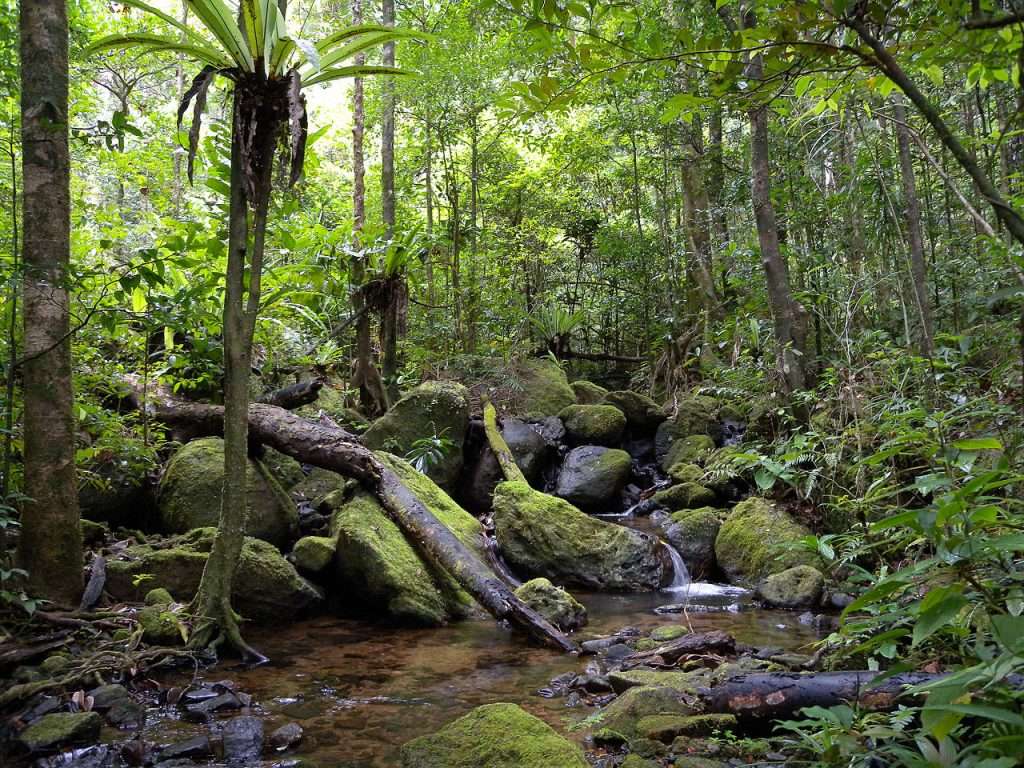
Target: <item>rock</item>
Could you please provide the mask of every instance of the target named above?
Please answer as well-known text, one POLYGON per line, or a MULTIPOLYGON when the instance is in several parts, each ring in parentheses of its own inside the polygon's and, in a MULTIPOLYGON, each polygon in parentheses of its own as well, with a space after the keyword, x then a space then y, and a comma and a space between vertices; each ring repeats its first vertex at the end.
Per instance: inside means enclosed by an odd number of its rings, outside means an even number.
POLYGON ((441 460, 427 467, 429 477, 443 487, 452 488, 459 477, 463 464, 463 448, 469 424, 469 393, 465 387, 455 382, 433 381, 423 383, 404 396, 383 416, 373 423, 362 437, 362 442, 371 449, 387 451, 402 456, 413 450, 416 441, 436 437, 443 438, 453 443, 441 460))
POLYGON ((304 733, 302 728, 298 723, 292 722, 281 726, 272 732, 270 736, 270 743, 277 751, 285 750, 295 746, 302 741, 304 733))
POLYGON ((146 710, 142 705, 129 698, 125 698, 114 703, 105 713, 107 722, 117 728, 130 730, 140 728, 145 724, 146 710))
POLYGON ((660 643, 670 641, 689 633, 689 629, 685 627, 676 625, 668 625, 654 629, 650 635, 650 639, 660 643))
POLYGON ((661 532, 665 539, 679 552, 687 566, 692 578, 699 579, 707 576, 713 572, 715 564, 715 544, 721 525, 718 512, 709 506, 697 509, 680 511, 671 515, 666 524, 661 525, 661 532))
POLYGON ((344 429, 359 434, 364 433, 369 426, 369 420, 359 411, 347 406, 346 398, 343 390, 347 387, 347 382, 333 381, 325 381, 318 394, 318 399, 295 410, 296 415, 316 421, 321 412, 344 429))
POLYGON ((614 446, 619 444, 626 426, 626 419, 622 411, 612 405, 570 405, 558 414, 566 429, 570 441, 576 445, 614 446))
POLYGON ((601 403, 608 393, 607 389, 591 382, 584 380, 579 380, 571 383, 571 386, 576 396, 576 403, 583 405, 595 405, 601 403))
POLYGON ((299 572, 312 576, 321 576, 329 569, 333 562, 336 550, 336 539, 332 537, 318 536, 306 536, 296 541, 289 558, 299 572))
POLYGON ((160 762, 185 758, 200 759, 210 756, 212 752, 208 736, 203 734, 192 738, 165 746, 160 753, 160 762))
POLYGON ((658 768, 658 763, 641 756, 638 754, 629 754, 620 765, 620 768, 658 768))
POLYGON ((197 722, 205 722, 209 720, 213 713, 240 710, 244 704, 239 696, 232 692, 227 691, 209 698, 205 698, 193 703, 186 704, 185 711, 187 719, 197 722))
POLYGON ((97 741, 103 724, 103 719, 98 713, 90 711, 74 713, 56 713, 45 715, 20 733, 18 740, 32 752, 42 752, 51 751, 65 745, 90 743, 97 741))
MULTIPOLYGON (((161 527, 168 533, 184 533, 194 529, 218 525, 220 511, 224 461, 223 440, 215 436, 192 441, 179 449, 167 466, 159 486, 158 509, 161 527)), ((246 473, 246 497, 247 509, 246 534, 282 546, 297 531, 298 515, 294 504, 269 471, 259 461, 249 460, 246 473)))
POLYGON ((711 437, 714 442, 718 441, 721 435, 721 429, 718 419, 719 403, 713 397, 699 395, 692 395, 679 400, 675 405, 675 413, 659 426, 656 437, 656 448, 659 460, 665 454, 671 443, 678 439, 691 435, 699 434, 711 437))
POLYGON ((109 533, 108 527, 104 524, 91 521, 84 518, 80 520, 80 525, 83 545, 87 547, 96 547, 104 541, 109 533))
POLYGON ((638 722, 644 718, 654 715, 687 715, 694 714, 694 708, 683 701, 681 692, 671 688, 659 686, 630 687, 604 708, 583 720, 576 728, 609 728, 632 739, 641 735, 637 729, 638 722))
POLYGON ((529 419, 543 419, 557 414, 570 405, 576 403, 576 394, 569 385, 565 373, 557 362, 549 358, 525 359, 516 366, 515 374, 519 381, 521 394, 519 411, 529 419))
POLYGON ((795 522, 790 516, 762 498, 752 497, 735 506, 722 524, 715 543, 716 561, 732 583, 754 585, 772 573, 777 573, 795 565, 808 564, 814 559, 810 552, 792 546, 810 533, 805 527, 795 522))
POLYGON ((479 707, 433 734, 409 741, 401 749, 401 768, 589 768, 580 748, 562 737, 543 721, 529 714, 515 704, 497 703, 479 707))
POLYGON ((571 450, 566 457, 559 475, 556 494, 582 509, 613 511, 619 506, 619 494, 628 480, 631 469, 631 460, 628 453, 622 450, 595 446, 582 446, 571 450))
POLYGON ((291 489, 290 493, 293 499, 310 502, 317 506, 324 497, 333 492, 343 490, 348 482, 346 478, 335 472, 314 466, 309 474, 291 489))
POLYGON ((649 758, 653 760, 664 757, 668 752, 667 747, 662 743, 658 741, 640 736, 632 738, 629 742, 629 748, 632 756, 642 760, 649 758))
POLYGON ((252 716, 239 716, 229 720, 223 725, 222 734, 224 758, 228 764, 250 766, 258 760, 262 751, 263 735, 263 723, 260 718, 252 716))
POLYGON ((695 482, 684 482, 653 494, 653 498, 655 502, 671 510, 683 510, 694 509, 707 506, 715 503, 716 499, 714 492, 695 482))
POLYGON ((502 553, 511 566, 526 575, 546 577, 557 583, 600 589, 633 591, 654 589, 661 585, 665 567, 659 556, 659 541, 653 536, 590 517, 564 500, 536 491, 523 482, 502 482, 495 491, 493 516, 497 542, 502 553))
POLYGON ((664 411, 654 400, 643 394, 627 390, 623 390, 608 393, 605 397, 603 402, 618 408, 624 413, 629 427, 633 432, 650 435, 666 417, 664 411))
POLYGON ((119 461, 116 457, 112 460, 89 466, 90 477, 95 478, 95 482, 85 482, 79 490, 79 506, 83 520, 108 523, 113 526, 126 525, 147 526, 155 515, 155 499, 152 484, 147 475, 146 465, 138 462, 119 461))
POLYGON ((758 596, 772 607, 794 610, 811 607, 818 605, 824 586, 824 578, 820 571, 810 565, 798 565, 767 577, 757 587, 758 596))
POLYGON ((643 718, 637 722, 637 730, 643 737, 670 744, 679 736, 702 737, 709 737, 718 732, 732 731, 738 723, 733 714, 702 714, 700 715, 655 715, 643 718))
POLYGON ((552 416, 530 422, 531 428, 538 432, 548 445, 550 447, 558 447, 564 442, 566 435, 566 431, 563 422, 556 416, 552 416))
POLYGON ((676 462, 668 471, 669 477, 676 483, 700 483, 703 479, 705 472, 699 465, 685 462, 676 462))
POLYGON ((714 451, 715 447, 714 441, 706 435, 688 435, 674 440, 666 450, 664 454, 659 456, 659 462, 662 468, 667 471, 673 466, 679 463, 697 463, 702 461, 714 451))
MULTIPOLYGON (((538 485, 542 478, 542 473, 554 454, 553 448, 533 425, 512 417, 504 417, 501 423, 501 433, 509 448, 517 465, 531 485, 538 485)), ((460 498, 474 511, 485 513, 490 511, 495 486, 504 479, 495 454, 485 445, 479 449, 479 459, 473 466, 470 478, 460 498)), ((555 422, 562 423, 555 417, 555 422)))
POLYGON ((287 492, 305 478, 305 474, 302 469, 302 465, 295 459, 272 448, 264 446, 261 460, 282 488, 287 492))
MULTIPOLYGON (((427 626, 440 625, 452 619, 465 617, 475 604, 449 575, 432 567, 422 559, 374 497, 359 490, 350 500, 336 498, 331 503, 335 508, 331 521, 331 531, 337 542, 336 568, 331 585, 353 607, 382 611, 398 621, 427 626)), ((396 457, 378 452, 378 458, 392 468, 439 520, 483 559, 483 529, 479 522, 460 507, 427 477, 396 457)))
POLYGON ((554 585, 547 578, 535 578, 523 584, 515 590, 516 596, 554 625, 567 632, 574 631, 587 625, 587 613, 585 607, 581 604, 567 591, 554 585))
POLYGON ((179 646, 184 644, 185 640, 183 633, 184 626, 168 605, 149 605, 139 611, 138 616, 139 623, 143 629, 143 641, 149 644, 160 646, 179 646))
MULTIPOLYGON (((110 560, 107 564, 107 591, 117 599, 127 601, 141 601, 144 594, 157 585, 188 601, 197 591, 216 530, 212 528, 197 529, 171 541, 172 546, 157 548, 150 545, 139 545, 126 549, 123 560, 110 560), (151 578, 138 580, 147 574, 151 578)), ((232 598, 233 607, 247 619, 268 623, 285 622, 311 610, 322 602, 323 596, 314 586, 300 576, 274 546, 262 540, 246 537, 235 577, 232 598)))
POLYGON ((698 688, 708 683, 703 670, 690 671, 670 670, 659 670, 639 668, 629 670, 609 672, 608 678, 613 690, 620 695, 629 688, 639 687, 671 688, 681 695, 696 695, 698 688))
POLYGON ((146 606, 166 606, 174 603, 173 597, 167 589, 159 587, 146 592, 144 601, 146 606))

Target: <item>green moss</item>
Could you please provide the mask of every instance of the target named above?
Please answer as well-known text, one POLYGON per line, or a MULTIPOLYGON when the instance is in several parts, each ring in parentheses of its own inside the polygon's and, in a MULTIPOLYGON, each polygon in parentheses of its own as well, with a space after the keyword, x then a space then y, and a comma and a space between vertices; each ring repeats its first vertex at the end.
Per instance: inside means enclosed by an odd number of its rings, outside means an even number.
POLYGON ((737 724, 735 716, 730 714, 702 714, 685 716, 669 715, 656 715, 643 718, 637 723, 637 731, 644 736, 667 744, 672 743, 678 736, 706 737, 718 732, 733 730, 737 724))
POLYGON ((653 641, 662 642, 671 641, 689 633, 688 628, 680 626, 669 625, 656 628, 651 632, 650 637, 653 641))
POLYGON ((639 669, 615 671, 609 673, 609 681, 616 692, 620 694, 630 688, 648 686, 670 688, 681 694, 695 695, 698 688, 707 685, 708 681, 706 673, 703 669, 692 671, 669 670, 639 669))
POLYGON ((516 596, 550 622, 564 631, 572 631, 587 625, 587 613, 585 607, 580 603, 567 591, 554 585, 547 578, 537 578, 526 582, 515 590, 516 596))
POLYGON ((315 507, 319 506, 330 493, 344 489, 348 481, 345 477, 333 471, 316 467, 297 484, 291 488, 291 494, 293 498, 312 502, 315 507))
POLYGON ((671 479, 677 483, 700 483, 705 473, 703 469, 697 464, 679 461, 670 467, 668 473, 671 479))
POLYGON ((714 508, 708 506, 695 509, 688 509, 674 512, 663 532, 664 536, 680 554, 686 563, 693 578, 700 578, 712 572, 715 562, 715 544, 721 525, 720 512, 714 508))
POLYGON ((627 689, 603 709, 591 715, 576 725, 574 729, 587 729, 610 728, 632 739, 640 736, 636 726, 643 718, 658 714, 681 715, 693 714, 692 708, 684 702, 679 691, 672 688, 657 686, 640 686, 627 689))
POLYGON ((401 768, 587 768, 587 763, 580 748, 563 738, 545 723, 514 704, 498 703, 479 707, 433 734, 421 737, 406 743, 401 750, 401 768))
POLYGON ((604 398, 608 393, 607 389, 591 382, 584 380, 572 382, 571 386, 576 396, 576 403, 583 405, 595 405, 601 403, 604 398))
POLYGON ((48 675, 57 675, 64 671, 68 666, 70 662, 70 656, 65 653, 56 653, 47 657, 40 663, 39 667, 42 672, 48 675))
POLYGON ((601 728, 594 732, 591 737, 595 746, 617 748, 622 746, 628 741, 625 736, 609 728, 601 728))
POLYGON ((719 403, 715 398, 702 395, 695 395, 683 399, 678 402, 675 416, 671 420, 673 436, 678 437, 697 434, 711 435, 717 418, 719 403))
POLYGON ((694 509, 707 506, 714 503, 716 499, 715 493, 695 482, 685 482, 655 493, 653 500, 671 510, 694 509))
POLYGON ((374 450, 387 450, 404 456, 413 449, 416 441, 439 436, 451 441, 453 445, 443 458, 428 469, 429 476, 440 485, 452 487, 457 480, 463 464, 463 447, 469 421, 469 393, 465 387, 455 382, 434 381, 421 384, 401 398, 386 414, 372 424, 362 438, 363 444, 374 450))
POLYGON ((138 612, 138 621, 143 630, 143 640, 151 645, 164 646, 177 646, 183 644, 182 625, 175 613, 166 605, 149 605, 138 612))
POLYGON ((629 754, 620 765, 620 768, 658 768, 658 763, 640 756, 639 754, 629 754))
POLYGON ((521 390, 519 411, 528 418, 544 418, 555 415, 568 406, 576 403, 576 394, 569 385, 564 371, 556 362, 548 358, 536 358, 521 361, 517 366, 516 371, 521 390))
POLYGON ((336 547, 336 541, 333 537, 313 536, 308 536, 300 539, 294 545, 290 558, 292 562, 300 572, 316 575, 320 575, 328 569, 334 558, 336 547))
POLYGON ((80 522, 83 544, 88 547, 97 545, 105 539, 109 531, 106 525, 82 518, 80 522))
POLYGON ((809 564, 813 556, 801 548, 792 547, 803 537, 811 533, 793 520, 790 516, 762 498, 752 497, 735 506, 722 525, 715 543, 715 551, 718 564, 732 582, 753 585, 767 576, 796 565, 809 564))
POLYGON ((289 490, 305 478, 300 462, 289 456, 265 446, 261 460, 283 490, 289 490))
POLYGON ((571 441, 577 444, 610 446, 619 444, 626 426, 626 418, 619 408, 608 405, 570 405, 558 414, 565 426, 571 441))
POLYGON ((798 565, 769 576, 759 584, 757 591, 760 597, 773 607, 788 609, 797 609, 814 607, 819 603, 824 586, 824 578, 820 571, 809 565, 798 565))
MULTIPOLYGON (((629 742, 629 748, 633 757, 641 759, 648 758, 652 760, 663 757, 669 752, 665 745, 658 741, 641 736, 632 738, 629 742)), ((645 760, 644 764, 651 764, 645 760)))
POLYGON ((557 495, 586 510, 607 510, 619 503, 619 494, 630 476, 632 461, 628 453, 619 449, 596 446, 580 446, 567 454, 560 472, 556 489, 557 495))
POLYGON ((166 589, 162 587, 158 587, 147 592, 144 601, 147 606, 163 606, 172 604, 174 601, 172 594, 166 589))
POLYGON ((343 391, 346 386, 344 382, 326 382, 319 392, 318 399, 312 403, 303 406, 295 411, 297 415, 314 420, 318 418, 321 411, 340 426, 349 431, 360 434, 369 427, 369 421, 363 414, 347 405, 347 401, 343 391))
POLYGON ((630 529, 590 517, 566 501, 540 492, 521 482, 503 482, 496 487, 494 498, 494 518, 496 537, 502 553, 512 566, 531 576, 545 576, 558 583, 572 584, 601 589, 624 590, 653 589, 661 584, 662 565, 656 551, 658 543, 655 538, 630 529))
POLYGON ((663 469, 667 469, 679 463, 688 463, 695 464, 701 462, 715 450, 715 444, 711 437, 701 434, 695 434, 676 439, 672 442, 661 462, 663 469))
POLYGON ((32 752, 50 751, 64 745, 94 742, 98 740, 103 722, 102 718, 97 712, 55 713, 46 715, 29 726, 18 736, 18 740, 32 752))
POLYGON ((623 411, 630 428, 636 431, 649 433, 665 420, 664 409, 648 396, 630 390, 622 390, 608 393, 604 399, 605 403, 616 407, 623 411))
MULTIPOLYGON (((192 529, 217 525, 220 512, 224 461, 223 440, 212 437, 192 441, 181 448, 168 464, 160 483, 158 495, 158 506, 161 525, 168 533, 184 533, 192 529)), ((249 460, 246 472, 246 501, 247 509, 246 534, 282 545, 298 527, 298 511, 269 471, 260 469, 256 462, 249 460)))

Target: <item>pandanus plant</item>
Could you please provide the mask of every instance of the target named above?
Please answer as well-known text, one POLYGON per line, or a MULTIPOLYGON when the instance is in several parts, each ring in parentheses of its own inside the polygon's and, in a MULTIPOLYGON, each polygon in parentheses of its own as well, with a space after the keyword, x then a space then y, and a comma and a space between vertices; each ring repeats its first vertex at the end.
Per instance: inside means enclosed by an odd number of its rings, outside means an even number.
POLYGON ((108 35, 90 45, 93 52, 134 48, 145 53, 172 52, 184 55, 201 66, 178 107, 178 126, 191 104, 193 113, 188 139, 188 174, 190 182, 209 88, 218 78, 227 81, 231 90, 232 108, 228 250, 223 326, 225 357, 224 394, 225 475, 217 535, 193 604, 195 622, 189 644, 195 647, 214 647, 224 640, 247 657, 260 657, 243 641, 230 601, 234 572, 244 543, 250 359, 259 300, 268 210, 273 188, 273 164, 278 147, 283 145, 289 157, 289 184, 294 184, 302 174, 307 136, 306 87, 349 77, 405 74, 400 68, 349 63, 357 56, 390 41, 423 35, 377 25, 355 25, 340 30, 313 44, 287 32, 285 0, 244 0, 230 7, 222 0, 185 0, 202 29, 195 29, 141 0, 121 0, 121 4, 141 10, 173 27, 175 36, 144 33, 108 35))

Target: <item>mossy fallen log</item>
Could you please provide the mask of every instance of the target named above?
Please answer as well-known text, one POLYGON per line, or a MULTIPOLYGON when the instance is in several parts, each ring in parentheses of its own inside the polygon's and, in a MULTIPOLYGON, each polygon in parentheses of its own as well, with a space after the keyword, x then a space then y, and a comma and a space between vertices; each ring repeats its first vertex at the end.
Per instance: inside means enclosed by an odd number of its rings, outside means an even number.
MULTIPOLYGON (((540 642, 567 652, 577 652, 577 647, 567 636, 526 605, 449 530, 439 522, 426 506, 395 472, 379 461, 372 451, 361 444, 357 437, 336 426, 311 422, 274 405, 255 403, 249 406, 248 420, 251 440, 267 445, 302 462, 337 472, 358 481, 378 498, 384 508, 418 551, 430 562, 446 571, 483 607, 499 620, 507 621, 540 642)), ((181 426, 211 434, 219 434, 223 428, 223 407, 185 401, 160 388, 150 387, 146 393, 145 408, 150 417, 171 426, 181 426)), ((134 379, 126 378, 128 404, 138 408, 141 402, 142 387, 134 379)))

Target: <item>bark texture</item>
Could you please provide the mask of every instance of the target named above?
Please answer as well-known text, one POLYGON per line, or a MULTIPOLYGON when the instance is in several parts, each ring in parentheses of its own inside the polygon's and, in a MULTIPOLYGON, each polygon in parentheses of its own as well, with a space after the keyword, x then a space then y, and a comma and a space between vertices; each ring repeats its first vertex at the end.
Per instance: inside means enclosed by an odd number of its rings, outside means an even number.
POLYGON ((28 498, 22 508, 18 561, 29 573, 28 592, 64 605, 77 605, 82 589, 82 551, 75 464, 75 435, 69 330, 69 298, 66 284, 70 252, 70 165, 68 139, 68 25, 65 0, 35 0, 21 4, 20 27, 22 93, 21 97, 23 154, 24 358, 23 378, 24 492, 28 498))

